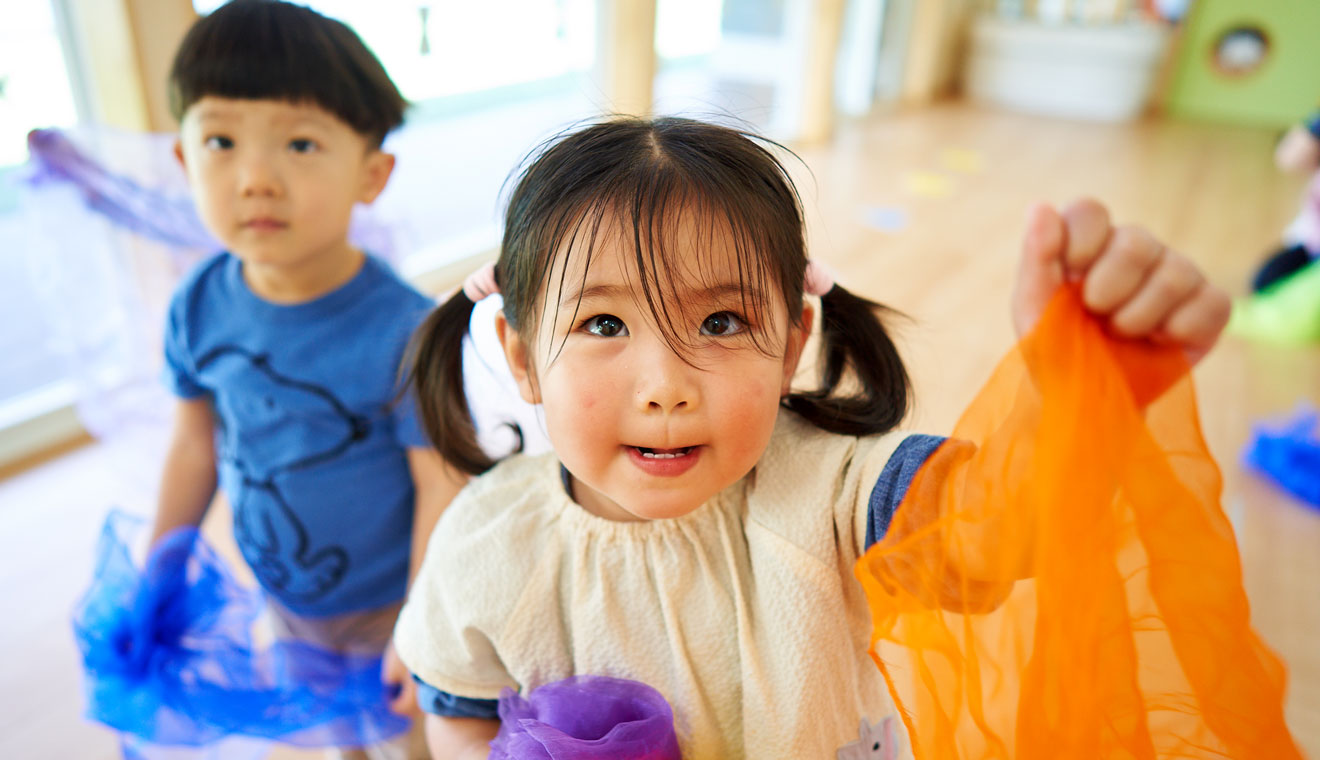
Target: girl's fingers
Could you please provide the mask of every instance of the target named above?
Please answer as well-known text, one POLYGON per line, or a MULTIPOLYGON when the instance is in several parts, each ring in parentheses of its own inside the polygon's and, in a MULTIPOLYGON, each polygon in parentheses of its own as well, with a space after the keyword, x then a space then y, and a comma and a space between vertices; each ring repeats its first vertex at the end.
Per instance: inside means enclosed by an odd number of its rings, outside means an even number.
POLYGON ((1020 337, 1026 335, 1034 325, 1059 286, 1064 282, 1063 260, 1067 242, 1067 229, 1060 215, 1049 204, 1037 204, 1029 211, 1026 235, 1012 302, 1014 324, 1020 337))
POLYGON ((1176 310, 1171 313, 1159 330, 1167 339, 1183 346, 1194 361, 1213 345, 1228 323, 1232 302, 1226 293, 1203 279, 1198 287, 1176 310))
POLYGON ((1083 301, 1088 310, 1101 315, 1109 315, 1117 311, 1139 292, 1150 273, 1154 271, 1166 254, 1166 250, 1161 243, 1143 229, 1132 227, 1121 227, 1113 230, 1104 249, 1094 261, 1086 274, 1082 289, 1083 301))
POLYGON ((1085 198, 1070 204, 1064 211, 1062 215, 1066 228, 1066 248, 1063 262, 1066 273, 1072 277, 1081 276, 1091 265, 1104 249, 1111 233, 1111 224, 1109 214, 1103 205, 1093 199, 1085 198))
MULTIPOLYGON (((1204 278, 1192 263, 1180 255, 1167 252, 1160 257, 1133 294, 1113 311, 1110 318, 1110 327, 1120 336, 1132 338, 1149 336, 1179 312, 1204 284, 1204 278)), ((1179 339, 1175 335, 1166 334, 1167 338, 1179 339)))

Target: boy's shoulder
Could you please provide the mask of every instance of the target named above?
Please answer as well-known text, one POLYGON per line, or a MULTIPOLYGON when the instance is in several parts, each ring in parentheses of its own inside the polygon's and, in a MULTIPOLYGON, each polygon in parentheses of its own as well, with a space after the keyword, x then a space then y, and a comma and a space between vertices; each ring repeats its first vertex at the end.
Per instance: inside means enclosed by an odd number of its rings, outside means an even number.
POLYGON ((386 262, 368 253, 363 264, 372 278, 372 292, 385 297, 405 309, 430 308, 435 305, 434 299, 424 294, 406 280, 386 262))
POLYGON ((186 324, 190 322, 204 302, 215 297, 218 290, 222 288, 227 268, 236 265, 236 261, 229 253, 221 251, 206 257, 194 265, 183 276, 175 286, 169 302, 168 310, 170 321, 179 324, 186 324))
POLYGON ((224 251, 219 251, 206 257, 194 264, 183 276, 175 287, 173 299, 177 301, 181 299, 194 296, 199 292, 215 286, 219 278, 223 276, 226 267, 232 265, 235 261, 231 254, 224 251))

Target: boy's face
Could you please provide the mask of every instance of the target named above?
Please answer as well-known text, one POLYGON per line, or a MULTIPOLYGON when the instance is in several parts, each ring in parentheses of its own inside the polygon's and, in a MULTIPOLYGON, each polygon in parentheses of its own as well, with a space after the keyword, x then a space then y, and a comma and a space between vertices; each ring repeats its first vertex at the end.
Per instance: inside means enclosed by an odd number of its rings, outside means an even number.
POLYGON ((378 150, 339 118, 313 104, 297 104, 285 101, 234 99, 207 96, 190 107, 183 118, 176 154, 185 168, 200 216, 213 235, 245 263, 276 268, 310 267, 353 253, 346 240, 352 206, 373 201, 384 187, 393 166, 393 157, 378 150))

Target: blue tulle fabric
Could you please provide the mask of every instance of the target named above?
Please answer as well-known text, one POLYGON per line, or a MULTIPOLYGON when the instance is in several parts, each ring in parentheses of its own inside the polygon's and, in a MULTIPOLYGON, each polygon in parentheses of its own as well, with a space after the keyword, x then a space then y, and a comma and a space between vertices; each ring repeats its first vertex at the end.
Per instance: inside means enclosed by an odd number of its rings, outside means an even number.
POLYGON ((1280 425, 1258 425, 1243 455, 1246 463, 1267 476, 1293 495, 1315 507, 1320 508, 1320 439, 1317 435, 1320 416, 1315 409, 1301 408, 1291 419, 1280 425))
POLYGON ((143 521, 117 511, 108 516, 99 540, 93 583, 75 610, 73 625, 84 666, 88 717, 122 733, 126 757, 165 756, 150 748, 227 746, 231 750, 214 756, 255 756, 260 739, 307 747, 375 745, 408 729, 409 720, 389 712, 379 657, 343 655, 298 642, 279 641, 260 649, 253 643, 252 630, 263 603, 259 591, 239 585, 223 561, 193 528, 176 531, 161 540, 140 569, 133 563, 129 548, 143 521))
POLYGON ((500 731, 491 746, 490 760, 676 760, 681 757, 673 724, 672 710, 662 695, 647 685, 630 680, 593 676, 578 676, 540 686, 524 698, 507 688, 499 699, 500 731))

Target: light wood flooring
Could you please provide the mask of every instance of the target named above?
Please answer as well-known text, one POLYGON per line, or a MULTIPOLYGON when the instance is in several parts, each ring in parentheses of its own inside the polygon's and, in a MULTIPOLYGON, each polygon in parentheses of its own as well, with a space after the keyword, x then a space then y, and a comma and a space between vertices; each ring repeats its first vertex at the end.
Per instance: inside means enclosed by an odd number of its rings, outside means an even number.
MULTIPOLYGON (((899 335, 918 393, 912 429, 944 433, 1012 340, 1008 311, 1010 286, 1026 209, 1035 200, 1063 202, 1084 194, 1104 200, 1120 221, 1139 222, 1201 264, 1212 279, 1239 294, 1249 274, 1294 215, 1302 179, 1280 175, 1270 163, 1275 131, 1153 119, 1129 126, 1051 121, 952 104, 905 113, 884 114, 842 125, 831 145, 799 151, 811 173, 797 169, 810 219, 812 252, 838 268, 845 284, 909 315, 899 335)), ((69 630, 69 611, 89 577, 93 543, 105 509, 115 503, 148 510, 155 474, 131 443, 81 447, 0 482, 0 653, 0 758, 108 760, 117 756, 111 735, 81 718, 77 659, 69 630)), ((1320 347, 1281 349, 1228 338, 1195 370, 1205 431, 1225 474, 1224 504, 1236 527, 1255 627, 1291 669, 1286 716, 1298 741, 1312 756, 1320 757, 1320 512, 1303 506, 1242 469, 1239 455, 1253 421, 1290 412, 1301 400, 1320 405, 1320 347)), ((224 541, 224 515, 216 512, 206 526, 213 537, 224 541)), ((305 753, 280 752, 281 758, 308 757, 305 753)))

